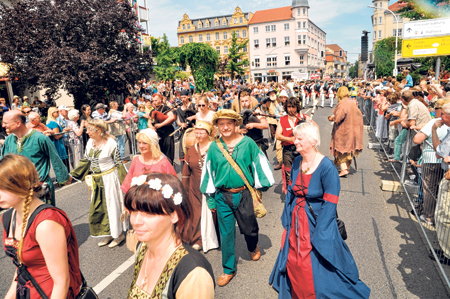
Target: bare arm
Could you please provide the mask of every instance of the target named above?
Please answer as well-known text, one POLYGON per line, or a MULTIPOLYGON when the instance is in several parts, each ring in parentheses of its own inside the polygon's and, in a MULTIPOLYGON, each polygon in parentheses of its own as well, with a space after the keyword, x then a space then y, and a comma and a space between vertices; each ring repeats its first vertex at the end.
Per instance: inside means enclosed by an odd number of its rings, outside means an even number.
POLYGON ((13 280, 9 289, 4 299, 15 299, 16 297, 17 282, 16 280, 17 272, 17 268, 14 274, 13 279, 13 280))
POLYGON ((282 142, 293 142, 295 141, 295 137, 286 137, 282 135, 282 127, 280 123, 277 127, 276 134, 276 139, 282 142))
POLYGON ((60 224, 51 220, 45 220, 38 225, 36 231, 36 240, 42 252, 48 269, 54 283, 52 294, 50 299, 57 299, 66 298, 70 283, 69 267, 68 263, 67 244, 64 227, 60 224))

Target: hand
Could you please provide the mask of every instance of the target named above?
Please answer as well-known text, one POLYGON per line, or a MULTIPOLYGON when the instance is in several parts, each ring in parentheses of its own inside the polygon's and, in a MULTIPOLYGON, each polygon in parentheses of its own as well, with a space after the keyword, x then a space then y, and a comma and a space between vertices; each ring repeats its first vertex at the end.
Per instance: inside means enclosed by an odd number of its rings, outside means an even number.
POLYGON ((410 129, 413 130, 419 130, 419 128, 418 127, 414 125, 415 126, 411 126, 410 129))
POLYGON ((210 209, 211 212, 216 213, 217 209, 218 208, 213 208, 215 209, 210 209))
POLYGON ((332 116, 328 116, 328 120, 331 122, 334 121, 334 115, 332 116))
POLYGON ((406 123, 403 121, 401 121, 401 124, 403 128, 408 128, 406 123))
POLYGON ((162 127, 160 123, 154 125, 155 129, 160 129, 158 128, 162 127))
POLYGON ((291 142, 295 142, 295 137, 291 137, 290 140, 291 142))
POLYGON ((450 164, 450 156, 446 156, 448 157, 444 157, 443 160, 446 164, 450 164))
POLYGON ((67 132, 71 130, 71 128, 67 127, 62 131, 67 132))
POLYGON ((187 118, 186 119, 190 121, 194 120, 196 117, 194 114, 193 116, 191 116, 187 118))
POLYGON ((255 125, 253 124, 255 123, 250 123, 246 125, 245 124, 245 128, 248 130, 253 129, 255 125))
POLYGON ((248 130, 246 129, 241 129, 239 130, 240 134, 247 134, 248 130))
POLYGON ((443 124, 442 120, 439 120, 435 121, 435 122, 432 127, 432 129, 436 130, 436 129, 441 127, 443 124))
POLYGON ((187 128, 187 124, 186 123, 182 123, 180 127, 184 128, 183 129, 187 128))

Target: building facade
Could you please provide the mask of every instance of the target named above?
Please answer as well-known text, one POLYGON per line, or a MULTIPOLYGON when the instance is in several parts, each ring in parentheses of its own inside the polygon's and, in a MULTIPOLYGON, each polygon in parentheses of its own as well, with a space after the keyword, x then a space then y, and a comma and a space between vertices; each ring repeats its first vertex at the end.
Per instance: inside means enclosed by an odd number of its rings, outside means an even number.
POLYGON ((402 1, 398 1, 389 6, 389 0, 372 0, 374 8, 373 15, 371 16, 373 28, 373 45, 380 40, 386 38, 395 36, 402 37, 403 23, 410 20, 401 18, 399 14, 396 13, 399 10, 406 7, 407 3, 402 1), (386 10, 378 8, 386 8, 394 12, 398 18, 398 32, 397 29, 397 23, 392 13, 386 10))
POLYGON ((250 37, 250 69, 252 81, 267 82, 275 81, 279 82, 284 79, 291 79, 303 77, 311 78, 311 75, 315 74, 323 70, 325 63, 325 55, 326 33, 309 19, 309 5, 307 0, 292 0, 292 6, 256 11, 249 25, 250 37))
POLYGON ((138 24, 144 31, 140 36, 140 40, 143 46, 146 47, 151 47, 151 41, 149 25, 150 7, 150 0, 129 0, 129 2, 134 12, 135 12, 139 19, 138 24))
MULTIPOLYGON (((228 55, 231 44, 232 32, 235 31, 239 45, 249 39, 249 31, 248 27, 250 21, 254 14, 250 12, 244 12, 238 7, 236 7, 233 14, 195 19, 190 19, 188 15, 184 13, 182 20, 178 22, 177 34, 178 38, 178 45, 182 46, 187 43, 194 42, 207 43, 217 51, 221 59, 225 58, 228 55)), ((244 67, 246 73, 245 73, 244 79, 248 79, 249 75, 249 66, 244 67)), ((248 47, 243 49, 243 51, 248 53, 242 59, 249 58, 248 47)))
POLYGON ((335 44, 326 45, 326 55, 325 70, 324 75, 333 78, 346 78, 347 72, 348 72, 347 55, 345 51, 339 45, 335 44))

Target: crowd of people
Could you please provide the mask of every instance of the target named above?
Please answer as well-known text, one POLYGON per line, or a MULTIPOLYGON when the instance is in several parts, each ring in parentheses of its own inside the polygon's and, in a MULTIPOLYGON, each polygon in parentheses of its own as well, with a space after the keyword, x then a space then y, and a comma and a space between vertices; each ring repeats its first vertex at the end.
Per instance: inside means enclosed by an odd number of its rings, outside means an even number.
MULTIPOLYGON (((164 294, 170 298, 214 298, 215 281, 211 265, 200 252, 221 248, 223 273, 216 280, 218 286, 226 286, 237 274, 235 222, 244 236, 250 258, 254 261, 260 260, 258 218, 265 215, 262 196, 275 183, 274 171, 281 170, 286 201, 281 220, 284 229, 279 254, 270 277, 270 283, 279 293, 279 298, 368 298, 371 290, 360 280, 355 262, 338 228, 337 213, 341 180, 351 174, 350 167, 363 150, 363 114, 376 113, 377 137, 391 146, 391 163, 399 162, 402 155, 408 155, 413 169, 421 170, 417 178, 423 189, 421 220, 429 224, 439 223, 437 215, 440 206, 436 199, 439 183, 450 162, 450 138, 446 127, 450 125, 450 101, 445 94, 450 87, 422 80, 418 86, 408 86, 410 79, 405 71, 405 82, 397 82, 395 78, 383 78, 374 81, 354 80, 311 81, 272 83, 245 83, 238 80, 217 81, 214 90, 197 92, 194 81, 148 83, 144 80, 136 83, 130 95, 122 94, 76 110, 63 106, 48 108, 45 126, 38 111, 26 111, 18 106, 6 111, 2 123, 7 135, 1 150, 0 171, 0 208, 11 208, 3 217, 5 249, 18 268, 6 298, 37 298, 38 289, 21 276, 25 267, 48 297, 75 298, 82 284, 77 245, 72 226, 63 211, 57 208, 53 182, 49 175, 51 164, 60 185, 69 184, 74 180, 85 181, 90 191, 89 227, 91 236, 100 238, 98 246, 116 247, 129 238, 136 253, 136 263, 128 298, 148 298, 164 294), (336 107, 328 118, 333 124, 330 148, 332 161, 319 151, 321 137, 319 125, 312 120, 316 107, 336 107), (402 145, 414 129, 414 142, 425 146, 414 151, 406 151, 402 145), (175 139, 180 139, 179 163, 183 169, 179 180, 175 167, 175 139), (50 249, 40 236, 53 233, 59 245, 50 249), (124 166, 127 141, 132 165, 127 170, 124 166), (276 157, 275 164, 268 161, 271 143, 276 157), (40 265, 28 262, 39 257, 40 265), (10 171, 21 164, 20 171, 10 171)), ((441 244, 444 253, 450 247, 441 244)))

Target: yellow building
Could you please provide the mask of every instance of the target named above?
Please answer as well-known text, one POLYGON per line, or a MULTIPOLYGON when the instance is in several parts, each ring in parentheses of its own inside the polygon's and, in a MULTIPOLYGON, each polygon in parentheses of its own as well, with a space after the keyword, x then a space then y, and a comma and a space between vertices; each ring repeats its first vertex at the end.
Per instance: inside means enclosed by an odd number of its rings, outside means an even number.
MULTIPOLYGON (((237 6, 233 14, 229 15, 218 16, 195 19, 190 19, 188 15, 184 14, 182 19, 179 23, 177 31, 179 47, 191 42, 200 42, 210 44, 219 54, 220 58, 226 57, 231 44, 232 32, 235 31, 238 38, 238 43, 241 43, 249 39, 249 34, 248 25, 253 15, 251 12, 245 13, 237 6)), ((249 75, 249 66, 245 66, 245 79, 248 79, 249 75)), ((249 47, 243 49, 245 53, 248 52, 249 47)), ((245 58, 249 58, 249 53, 243 57, 245 58)))

